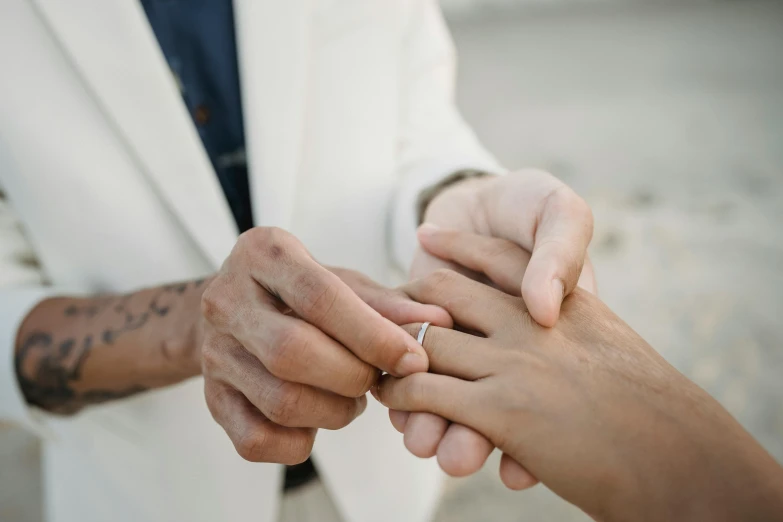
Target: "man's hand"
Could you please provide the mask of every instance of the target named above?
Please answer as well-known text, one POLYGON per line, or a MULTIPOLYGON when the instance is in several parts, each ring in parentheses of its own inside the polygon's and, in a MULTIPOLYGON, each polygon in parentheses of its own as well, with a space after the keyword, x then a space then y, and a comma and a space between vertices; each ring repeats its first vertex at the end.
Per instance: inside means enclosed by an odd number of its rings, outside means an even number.
POLYGON ((551 327, 556 323, 562 301, 578 284, 591 292, 595 292, 595 281, 587 255, 587 248, 593 235, 593 216, 587 203, 565 184, 550 174, 537 170, 524 170, 503 176, 486 176, 468 179, 447 187, 431 201, 424 214, 425 225, 420 234, 421 247, 413 262, 411 273, 413 279, 423 276, 438 268, 456 268, 455 264, 443 259, 428 241, 428 236, 436 227, 459 230, 507 240, 520 246, 531 254, 530 262, 522 280, 520 291, 533 318, 543 326, 551 327))
POLYGON ((215 419, 225 429, 240 455, 249 461, 294 464, 304 461, 310 454, 317 428, 336 429, 344 427, 358 416, 366 406, 365 394, 379 377, 379 369, 399 377, 427 370, 428 364, 425 352, 407 333, 381 314, 401 322, 416 317, 448 326, 452 321, 441 308, 413 303, 404 294, 382 288, 354 272, 338 270, 340 277, 317 263, 298 240, 283 230, 268 228, 256 228, 242 234, 228 259, 204 292, 202 303, 204 322, 204 342, 201 354, 207 404, 215 419))
MULTIPOLYGON (((567 186, 546 172, 535 170, 526 170, 502 176, 486 176, 467 179, 447 187, 430 202, 424 214, 425 223, 418 232, 421 248, 417 251, 411 270, 411 278, 420 278, 439 268, 451 268, 479 280, 487 280, 477 269, 477 258, 504 256, 509 251, 518 264, 504 265, 502 273, 493 274, 506 283, 503 290, 513 295, 522 295, 531 315, 539 324, 551 327, 556 323, 562 301, 578 285, 595 292, 595 282, 587 251, 593 230, 592 214, 587 204, 567 186), (455 231, 474 233, 490 238, 501 238, 506 242, 463 245, 452 240, 455 231)), ((404 429, 406 446, 415 454, 424 458, 436 455, 442 468, 452 476, 464 476, 479 470, 494 446, 474 431, 429 414, 390 412, 390 417, 395 427, 404 429)), ((518 479, 506 482, 517 489, 535 484, 535 480, 522 468, 513 473, 518 479)))
MULTIPOLYGON (((674 369, 628 326, 593 295, 577 289, 564 301, 560 319, 554 328, 544 328, 534 322, 522 300, 446 269, 406 286, 405 291, 419 302, 443 306, 457 324, 479 335, 430 326, 422 343, 429 354, 430 372, 402 378, 382 377, 375 396, 390 409, 430 412, 477 430, 503 451, 501 478, 508 483, 508 463, 519 462, 553 491, 599 520, 783 520, 783 470, 718 403, 674 369)), ((419 324, 409 326, 410 335, 417 335, 419 324)))

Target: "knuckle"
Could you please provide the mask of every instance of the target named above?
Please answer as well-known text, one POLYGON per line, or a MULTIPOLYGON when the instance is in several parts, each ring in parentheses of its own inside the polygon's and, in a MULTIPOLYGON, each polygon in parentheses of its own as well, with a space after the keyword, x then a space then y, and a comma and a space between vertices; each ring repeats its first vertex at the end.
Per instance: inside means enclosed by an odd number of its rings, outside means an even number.
POLYGON ((372 303, 368 302, 369 305, 383 316, 396 324, 399 324, 410 319, 411 304, 415 302, 406 294, 400 290, 388 290, 383 295, 381 300, 372 303))
POLYGON ((243 251, 255 257, 261 257, 273 261, 278 261, 283 258, 286 254, 295 244, 295 240, 293 236, 285 230, 275 227, 255 227, 241 234, 237 243, 243 251))
POLYGON ((436 294, 445 286, 447 286, 454 282, 458 274, 452 270, 444 268, 439 268, 430 275, 425 278, 423 291, 431 295, 436 294))
POLYGON ((304 273, 296 278, 295 284, 296 292, 299 302, 299 308, 304 316, 313 321, 318 321, 328 315, 336 303, 337 295, 336 288, 323 278, 313 273, 304 273))
POLYGON ((549 195, 547 199, 552 202, 554 206, 563 211, 567 211, 569 215, 573 215, 582 221, 586 221, 592 226, 593 217, 591 208, 588 203, 571 188, 567 184, 560 183, 549 195))
POLYGON ((205 290, 200 300, 201 313, 205 320, 219 330, 226 330, 231 329, 239 316, 240 306, 240 301, 237 290, 234 284, 231 276, 223 275, 215 278, 205 290))
POLYGON ((558 180, 555 185, 548 193, 543 200, 542 208, 544 208, 546 213, 547 209, 552 209, 559 213, 571 208, 572 199, 575 195, 569 187, 558 180))
POLYGON ((205 375, 211 375, 220 367, 221 361, 221 355, 219 350, 211 343, 205 343, 202 349, 201 359, 202 365, 202 370, 205 375))
POLYGON ((269 233, 267 228, 263 227, 256 227, 248 230, 239 235, 233 254, 247 260, 251 256, 258 256, 259 249, 268 242, 269 233))
POLYGON ((296 368, 308 364, 310 351, 308 348, 309 341, 301 328, 293 325, 281 328, 275 337, 273 343, 269 346, 264 363, 267 369, 274 375, 280 378, 284 378, 291 377, 296 368))
POLYGON ((274 261, 280 260, 284 257, 286 252, 290 250, 294 245, 293 235, 277 227, 268 227, 263 230, 265 230, 265 234, 259 247, 266 257, 274 261))
POLYGON ((284 381, 268 398, 266 416, 273 422, 279 425, 286 426, 290 424, 297 418, 301 400, 304 389, 301 385, 284 381))
POLYGON ((592 231, 594 218, 591 208, 588 203, 571 188, 564 185, 562 190, 557 190, 557 195, 561 198, 563 206, 568 209, 570 214, 576 218, 582 225, 592 231))
POLYGON ((244 459, 251 462, 266 462, 268 436, 267 432, 260 430, 246 430, 235 443, 235 448, 239 455, 244 459))
POLYGON ((371 281, 367 281, 356 285, 350 285, 353 291, 369 306, 380 313, 381 315, 390 319, 399 316, 401 310, 405 303, 409 299, 403 291, 399 289, 392 289, 383 287, 371 281))
POLYGON ((235 248, 243 250, 249 248, 258 236, 263 233, 261 227, 256 227, 248 230, 240 234, 237 239, 235 246, 235 248))

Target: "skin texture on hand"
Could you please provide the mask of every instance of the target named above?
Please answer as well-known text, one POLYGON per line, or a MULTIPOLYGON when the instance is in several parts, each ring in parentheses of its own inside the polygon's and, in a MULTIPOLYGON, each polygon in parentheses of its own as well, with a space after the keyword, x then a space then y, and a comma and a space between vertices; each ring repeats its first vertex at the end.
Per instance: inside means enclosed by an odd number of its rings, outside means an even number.
POLYGON ((408 321, 413 317, 447 326, 452 322, 446 311, 438 307, 414 303, 401 291, 385 289, 356 272, 325 268, 315 261, 297 239, 281 229, 257 227, 243 234, 202 297, 204 336, 202 359, 207 404, 214 418, 226 431, 240 455, 249 461, 299 464, 309 456, 318 428, 337 429, 344 427, 362 413, 366 405, 365 393, 376 383, 380 369, 398 377, 427 370, 428 362, 423 348, 393 321, 408 321))
MULTIPOLYGON (((468 179, 449 186, 432 200, 425 212, 425 223, 419 230, 420 249, 416 253, 411 270, 412 279, 424 276, 439 268, 450 268, 477 280, 492 284, 478 269, 476 257, 503 253, 485 251, 487 244, 471 245, 465 249, 452 252, 447 231, 461 231, 480 234, 488 240, 502 238, 501 248, 522 251, 527 255, 514 256, 515 266, 505 268, 501 278, 506 284, 504 290, 513 295, 522 295, 531 311, 531 316, 542 325, 551 326, 556 323, 562 299, 578 285, 595 293, 595 278, 587 254, 587 247, 592 236, 593 217, 587 204, 568 187, 548 173, 536 170, 525 170, 503 176, 487 176, 468 179)), ((467 476, 481 468, 494 446, 478 433, 430 414, 390 412, 392 423, 405 434, 406 447, 415 455, 425 458, 436 455, 443 470, 453 476, 467 476)), ((509 489, 523 489, 536 484, 535 478, 508 458, 503 458, 502 477, 509 489)))
MULTIPOLYGON (((441 271, 406 286, 405 291, 419 302, 438 305, 448 310, 456 324, 480 335, 430 326, 423 343, 430 359, 430 373, 401 378, 383 377, 374 393, 384 405, 400 410, 429 412, 477 430, 561 497, 577 505, 594 518, 606 521, 635 520, 780 520, 783 515, 783 470, 717 402, 672 367, 597 298, 579 289, 564 301, 559 322, 554 328, 543 328, 532 319, 523 300, 450 271, 441 271)), ((418 324, 408 326, 410 335, 417 333, 418 324)))
POLYGON ((243 237, 219 274, 209 279, 170 284, 126 294, 91 297, 57 297, 41 301, 24 320, 18 333, 15 361, 19 385, 28 403, 55 413, 72 414, 90 405, 121 399, 140 392, 171 385, 200 373, 204 365, 207 402, 244 457, 254 460, 292 463, 306 458, 317 427, 338 428, 348 423, 365 408, 364 393, 378 376, 377 364, 398 376, 427 369, 426 353, 397 324, 425 321, 450 328, 451 317, 440 307, 415 303, 402 290, 385 288, 355 271, 319 266, 296 240, 284 232, 272 229, 255 229, 243 237), (370 321, 358 328, 352 321, 370 321), (210 320, 202 320, 202 307, 210 320), (410 353, 414 363, 406 362, 410 353))
MULTIPOLYGON (((595 284, 591 269, 584 279, 580 279, 587 256, 587 248, 593 235, 593 220, 592 213, 587 203, 565 184, 547 172, 529 169, 500 176, 489 176, 469 179, 448 187, 432 200, 425 213, 425 223, 449 229, 459 230, 507 240, 519 246, 531 254, 530 263, 522 279, 520 290, 533 318, 541 325, 551 327, 556 323, 562 301, 581 281, 582 287, 594 292, 595 284)), ((425 246, 416 255, 411 270, 412 279, 422 277, 438 268, 458 268, 459 264, 451 263, 431 253, 425 246)))

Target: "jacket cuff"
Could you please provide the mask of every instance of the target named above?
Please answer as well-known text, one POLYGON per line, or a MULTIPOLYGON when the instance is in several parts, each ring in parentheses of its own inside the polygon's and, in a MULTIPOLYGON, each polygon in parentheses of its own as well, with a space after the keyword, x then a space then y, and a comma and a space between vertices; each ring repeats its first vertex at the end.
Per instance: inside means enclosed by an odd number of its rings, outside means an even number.
POLYGON ((419 204, 420 196, 425 190, 442 182, 456 173, 469 170, 482 171, 491 174, 501 175, 508 172, 493 158, 488 154, 484 156, 465 159, 456 158, 452 161, 430 162, 425 166, 417 166, 416 171, 407 174, 395 197, 391 221, 391 243, 390 248, 397 268, 407 273, 418 245, 416 234, 419 217, 419 204))

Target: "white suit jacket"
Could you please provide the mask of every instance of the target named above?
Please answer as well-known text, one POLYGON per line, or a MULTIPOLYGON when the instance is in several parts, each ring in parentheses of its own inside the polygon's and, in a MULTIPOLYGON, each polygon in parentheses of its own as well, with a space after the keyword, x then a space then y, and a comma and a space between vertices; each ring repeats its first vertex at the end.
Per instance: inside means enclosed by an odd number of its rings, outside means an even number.
MULTIPOLYGON (((12 370, 14 341, 20 321, 37 301, 52 294, 124 291, 212 273, 228 255, 238 233, 216 177, 140 5, 134 0, 1 0, 0 5, 0 353, 0 420, 21 423, 44 438, 45 507, 49 522, 232 521, 273 522, 281 485, 281 466, 243 462, 205 407, 201 379, 88 410, 73 418, 57 418, 27 408, 12 370)), ((320 262, 354 268, 387 283, 393 266, 405 267, 415 247, 414 198, 421 189, 460 168, 498 169, 453 107, 454 53, 435 0, 234 0, 253 208, 256 225, 284 227, 300 238, 320 262)), ((432 517, 441 478, 434 463, 410 457, 379 406, 372 401, 367 413, 343 431, 319 433, 313 457, 338 508, 348 522, 419 522, 432 517)))

